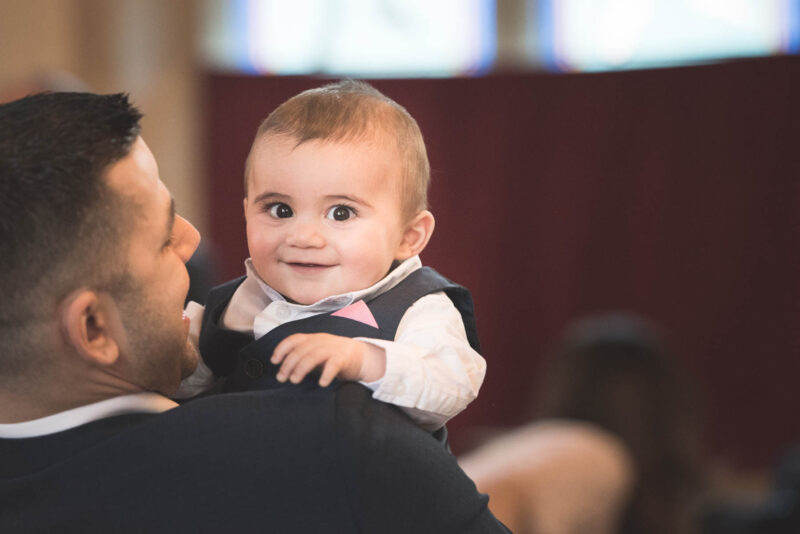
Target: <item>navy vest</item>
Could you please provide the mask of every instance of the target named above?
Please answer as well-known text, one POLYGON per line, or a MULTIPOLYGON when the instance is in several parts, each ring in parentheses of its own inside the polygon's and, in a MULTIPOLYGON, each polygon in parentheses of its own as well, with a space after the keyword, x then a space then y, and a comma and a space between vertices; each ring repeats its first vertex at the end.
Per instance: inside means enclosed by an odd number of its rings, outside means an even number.
MULTIPOLYGON (((328 333, 348 337, 366 337, 393 341, 400 321, 409 307, 423 296, 443 290, 461 314, 470 345, 479 353, 480 349, 476 328, 472 297, 467 289, 445 278, 429 267, 423 267, 410 274, 392 289, 365 302, 376 321, 378 328, 347 318, 332 315, 335 311, 288 322, 278 326, 256 341, 251 335, 224 329, 219 326, 221 317, 235 291, 245 278, 239 278, 212 289, 207 298, 199 340, 199 349, 205 362, 216 375, 228 377, 223 387, 225 392, 280 388, 297 385, 278 382, 275 376, 279 367, 273 364, 269 360, 275 348, 284 338, 296 333, 328 333)), ((309 373, 299 387, 317 387, 318 373, 309 373)))

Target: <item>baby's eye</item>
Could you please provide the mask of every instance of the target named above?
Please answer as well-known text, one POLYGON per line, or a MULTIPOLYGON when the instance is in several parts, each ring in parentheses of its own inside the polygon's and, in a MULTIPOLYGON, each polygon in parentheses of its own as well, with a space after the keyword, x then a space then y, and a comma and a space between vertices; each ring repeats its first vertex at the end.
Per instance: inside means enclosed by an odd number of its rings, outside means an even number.
POLYGON ((288 218, 292 216, 293 212, 290 206, 284 203, 276 203, 266 206, 267 211, 272 217, 279 218, 288 218))
POLYGON ((355 211, 351 208, 347 206, 342 205, 338 205, 332 207, 329 211, 326 217, 330 218, 337 221, 343 221, 348 219, 355 215, 355 211))

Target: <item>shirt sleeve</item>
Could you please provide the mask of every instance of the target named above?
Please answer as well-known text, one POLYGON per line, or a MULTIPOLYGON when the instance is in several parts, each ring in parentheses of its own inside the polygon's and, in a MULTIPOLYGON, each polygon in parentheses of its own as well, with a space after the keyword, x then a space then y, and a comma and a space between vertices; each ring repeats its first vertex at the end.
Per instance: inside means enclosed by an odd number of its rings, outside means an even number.
MULTIPOLYGON (((188 377, 182 380, 179 388, 171 397, 175 399, 187 399, 209 390, 217 383, 218 379, 211 370, 205 363, 202 357, 198 357, 198 364, 194 372, 188 377)), ((204 306, 194 301, 190 301, 183 312, 190 318, 190 325, 188 337, 189 342, 195 347, 199 354, 199 338, 204 312, 204 306)))
POLYGON ((370 338, 356 338, 384 349, 386 356, 386 371, 383 377, 377 381, 362 384, 373 391, 373 398, 401 407, 417 424, 428 430, 436 430, 464 409, 477 395, 485 375, 486 362, 469 344, 461 315, 444 292, 437 292, 421 298, 408 309, 399 324, 394 342, 370 338))

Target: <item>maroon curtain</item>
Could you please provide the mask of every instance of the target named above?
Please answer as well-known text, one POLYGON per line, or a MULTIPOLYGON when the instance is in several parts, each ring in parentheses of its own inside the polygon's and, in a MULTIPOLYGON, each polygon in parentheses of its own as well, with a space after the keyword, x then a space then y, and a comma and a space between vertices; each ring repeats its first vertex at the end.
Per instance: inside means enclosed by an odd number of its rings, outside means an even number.
MULTIPOLYGON (((585 314, 609 310, 626 310, 646 315, 672 332, 684 364, 702 386, 710 447, 745 466, 765 466, 790 443, 800 441, 800 397, 794 387, 800 376, 800 168, 800 57, 780 57, 693 67, 597 74, 519 74, 457 79, 373 80, 377 87, 406 107, 418 120, 425 136, 433 171, 431 206, 438 225, 422 261, 473 290, 488 373, 480 398, 449 425, 456 453, 469 446, 470 435, 482 427, 522 423, 527 415, 542 368, 542 357, 566 324, 585 314)), ((257 125, 275 106, 296 92, 325 83, 321 79, 211 75, 207 77, 207 161, 211 214, 208 238, 220 252, 224 277, 241 275, 246 251, 242 205, 243 164, 257 125)))

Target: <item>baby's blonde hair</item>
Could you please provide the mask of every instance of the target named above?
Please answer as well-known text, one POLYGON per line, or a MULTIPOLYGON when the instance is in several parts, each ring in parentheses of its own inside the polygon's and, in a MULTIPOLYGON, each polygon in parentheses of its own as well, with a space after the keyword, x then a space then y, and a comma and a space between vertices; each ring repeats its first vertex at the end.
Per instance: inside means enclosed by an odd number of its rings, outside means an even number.
MULTIPOLYGON (((256 134, 253 145, 264 136, 273 134, 291 137, 297 141, 297 145, 313 140, 352 142, 375 136, 379 142, 393 139, 403 167, 402 172, 401 205, 406 219, 427 208, 427 195, 430 179, 430 167, 422 134, 416 120, 401 106, 364 81, 344 80, 303 92, 289 99, 273 111, 261 124, 256 134)), ((247 196, 251 162, 248 155, 245 177, 245 196, 247 196)))

